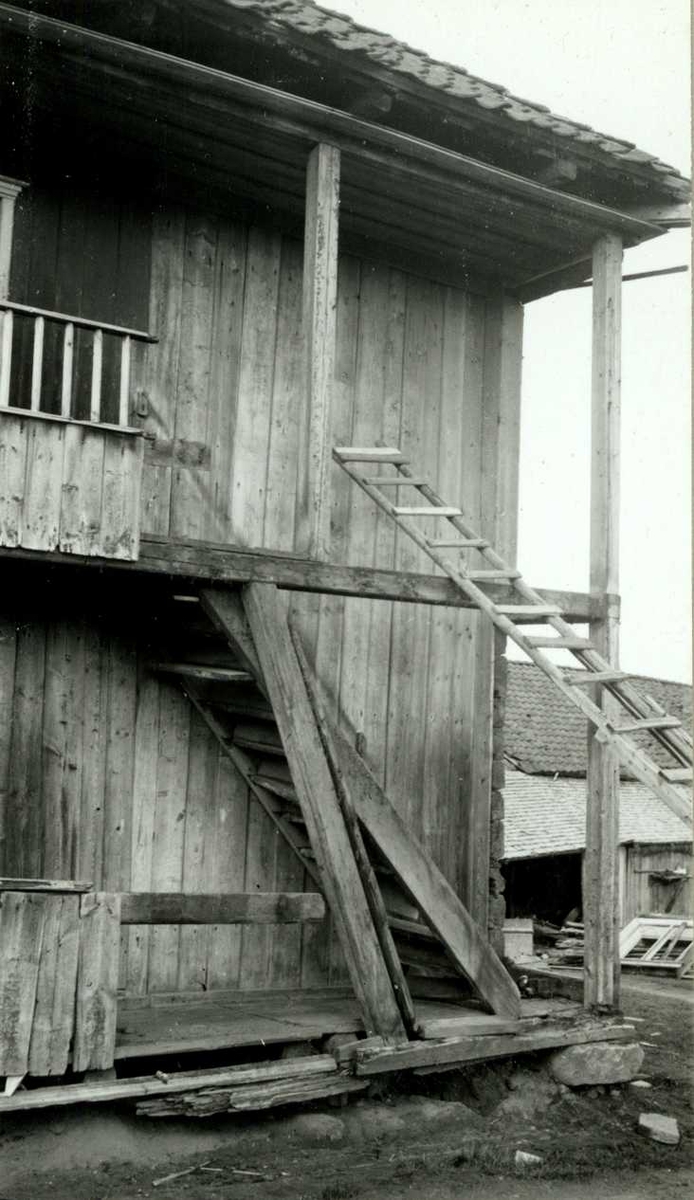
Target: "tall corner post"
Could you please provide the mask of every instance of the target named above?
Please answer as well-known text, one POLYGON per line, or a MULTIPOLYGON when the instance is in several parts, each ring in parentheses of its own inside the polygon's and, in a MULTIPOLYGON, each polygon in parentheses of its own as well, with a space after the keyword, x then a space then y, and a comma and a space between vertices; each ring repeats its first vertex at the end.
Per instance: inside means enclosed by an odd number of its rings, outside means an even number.
POLYGON ((332 397, 335 360, 340 167, 340 151, 335 147, 320 142, 310 153, 307 168, 303 274, 303 326, 305 390, 298 463, 296 549, 310 557, 324 560, 328 558, 330 542, 330 447, 332 428, 332 397))
MULTIPOLYGON (((608 234, 595 243, 593 257, 591 457, 590 588, 597 614, 590 624, 591 640, 611 665, 619 665, 619 526, 620 470, 621 311, 622 241, 617 235, 608 234)), ((614 749, 596 736, 594 727, 589 725, 584 886, 585 961, 584 984, 585 1007, 604 1011, 618 1008, 620 984, 618 835, 619 831, 619 763, 614 749)), ((599 687, 594 698, 608 714, 617 703, 599 687)))

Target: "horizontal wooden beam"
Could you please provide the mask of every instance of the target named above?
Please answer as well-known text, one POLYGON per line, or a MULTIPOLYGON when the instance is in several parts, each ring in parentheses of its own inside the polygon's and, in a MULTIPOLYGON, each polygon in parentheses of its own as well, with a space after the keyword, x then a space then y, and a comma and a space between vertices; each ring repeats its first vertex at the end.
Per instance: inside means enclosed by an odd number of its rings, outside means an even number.
POLYGON ((436 1042, 427 1041, 411 1042, 398 1047, 372 1051, 356 1052, 356 1073, 360 1076, 427 1066, 487 1060, 562 1046, 608 1041, 633 1041, 637 1035, 634 1025, 613 1023, 587 1022, 541 1023, 532 1031, 524 1033, 458 1037, 436 1042))
POLYGON ((333 1056, 325 1054, 307 1057, 193 1071, 154 1075, 117 1080, 107 1080, 35 1089, 19 1092, 10 1099, 0 1096, 0 1112, 35 1109, 81 1103, 100 1103, 153 1096, 179 1094, 206 1088, 230 1088, 290 1079, 336 1075, 338 1068, 333 1056))
POLYGON ((6 891, 21 892, 29 891, 34 892, 48 892, 54 894, 67 893, 65 894, 83 893, 93 890, 94 884, 88 881, 57 880, 49 879, 17 878, 3 877, 0 880, 0 892, 6 891))
POLYGON ((399 155, 420 164, 425 175, 437 167, 463 182, 469 181, 546 210, 551 214, 576 218, 597 230, 615 230, 637 241, 656 235, 656 228, 640 219, 538 183, 524 177, 392 129, 367 122, 345 112, 207 66, 32 12, 25 12, 0 3, 0 28, 52 44, 58 44, 63 52, 81 51, 92 58, 123 67, 130 66, 150 76, 240 102, 263 112, 263 120, 310 145, 323 140, 358 155, 361 146, 380 150, 389 164, 399 155))
POLYGON ((158 893, 121 893, 121 925, 148 924, 278 924, 321 921, 327 911, 322 896, 316 893, 230 893, 208 894, 158 893))
MULTIPOLYGON (((41 562, 45 564, 96 569, 102 577, 106 571, 186 579, 192 584, 238 585, 249 582, 273 583, 281 590, 299 591, 473 609, 474 605, 450 580, 431 575, 385 569, 328 564, 287 555, 202 542, 168 542, 142 538, 139 560, 132 562, 0 546, 0 559, 41 562)), ((601 598, 580 592, 537 589, 544 600, 561 608, 566 620, 578 623, 599 619, 605 614, 607 600, 614 606, 615 597, 601 598)), ((510 587, 480 583, 481 590, 496 602, 511 600, 515 594, 510 587)))

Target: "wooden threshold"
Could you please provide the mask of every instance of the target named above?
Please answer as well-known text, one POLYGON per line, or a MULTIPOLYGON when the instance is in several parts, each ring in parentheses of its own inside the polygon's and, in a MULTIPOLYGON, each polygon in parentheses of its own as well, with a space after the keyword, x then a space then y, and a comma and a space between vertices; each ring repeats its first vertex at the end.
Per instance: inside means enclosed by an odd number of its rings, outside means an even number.
MULTIPOLYGON (((281 590, 298 591, 474 609, 474 605, 450 580, 427 574, 320 562, 292 555, 198 541, 171 541, 143 538, 140 545, 140 556, 136 562, 18 548, 0 547, 0 558, 11 561, 42 563, 48 566, 95 568, 102 575, 107 571, 129 572, 140 578, 154 576, 188 580, 192 588, 201 584, 238 585, 249 582, 273 583, 281 590)), ((561 608, 568 621, 581 622, 600 619, 606 610, 606 601, 586 593, 539 589, 539 593, 547 603, 561 608)), ((486 583, 479 586, 495 602, 511 600, 515 593, 510 586, 486 583)), ((616 598, 608 597, 612 606, 616 598)))

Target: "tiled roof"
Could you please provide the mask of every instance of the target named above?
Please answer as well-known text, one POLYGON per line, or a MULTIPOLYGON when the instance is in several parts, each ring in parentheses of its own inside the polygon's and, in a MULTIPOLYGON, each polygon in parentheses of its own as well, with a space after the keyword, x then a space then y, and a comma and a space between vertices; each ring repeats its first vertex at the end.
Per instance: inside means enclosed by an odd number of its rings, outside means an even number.
MULTIPOLYGON (((579 710, 557 690, 549 679, 532 663, 509 661, 504 736, 504 752, 508 760, 525 772, 535 774, 585 775, 587 758, 586 721, 579 710)), ((689 729, 692 719, 692 689, 690 685, 659 680, 643 676, 634 676, 633 682, 640 692, 650 696, 670 714, 679 717, 689 729)), ((652 737, 642 734, 634 739, 661 765, 675 765, 669 755, 659 747, 652 737)))
POLYGON ((625 165, 640 165, 657 177, 660 186, 677 198, 689 199, 689 184, 675 168, 663 163, 655 156, 638 149, 631 143, 599 132, 584 124, 552 113, 547 107, 513 95, 508 89, 470 74, 462 67, 432 59, 426 54, 388 35, 359 24, 349 17, 323 9, 310 0, 224 0, 228 7, 246 12, 255 12, 277 27, 324 40, 333 48, 445 94, 453 102, 473 103, 482 109, 496 112, 521 126, 535 127, 565 141, 584 145, 625 165))
MULTIPOLYGON (((509 860, 580 851, 585 847, 585 823, 586 785, 583 779, 557 778, 550 779, 507 770, 504 790, 504 859, 509 860)), ((620 843, 633 842, 647 844, 692 842, 692 830, 642 784, 627 782, 620 785, 620 843)))

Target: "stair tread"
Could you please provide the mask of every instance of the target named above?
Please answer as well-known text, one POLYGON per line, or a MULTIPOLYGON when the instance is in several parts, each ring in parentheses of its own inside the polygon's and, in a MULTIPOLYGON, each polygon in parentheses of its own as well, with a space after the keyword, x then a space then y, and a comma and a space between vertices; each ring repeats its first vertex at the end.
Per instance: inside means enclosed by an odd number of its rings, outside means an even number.
POLYGON ((540 618, 552 616, 561 616, 563 610, 556 605, 532 604, 500 604, 495 606, 498 613, 507 616, 536 616, 540 618))
POLYGON ((400 474, 395 476, 363 476, 364 482, 372 486, 381 487, 392 486, 397 487, 406 486, 419 487, 426 484, 427 480, 421 477, 407 477, 400 474))
POLYGON ((439 539, 437 540, 427 539, 427 545, 431 548, 469 548, 486 549, 491 545, 486 539, 480 538, 460 538, 458 539, 439 539))
POLYGON ((662 768, 661 773, 668 781, 673 782, 683 782, 681 783, 691 782, 693 777, 693 771, 692 767, 679 767, 677 768, 662 768))
POLYGON ((589 640, 578 636, 562 636, 554 638, 550 636, 538 635, 526 636, 526 641, 535 648, 582 649, 594 649, 593 643, 589 640))
POLYGON ((240 668, 216 667, 206 664, 170 661, 158 661, 150 663, 150 669, 158 673, 175 674, 180 676, 220 682, 248 682, 253 681, 253 677, 247 672, 240 668))
POLYGON ((375 462, 394 463, 404 465, 410 461, 397 448, 387 447, 334 447, 333 456, 344 462, 375 462))
POLYGON ((598 683, 607 682, 615 682, 626 679, 630 677, 627 673, 617 670, 607 670, 605 671, 588 671, 578 674, 566 675, 564 678, 565 682, 571 686, 590 686, 598 683))

